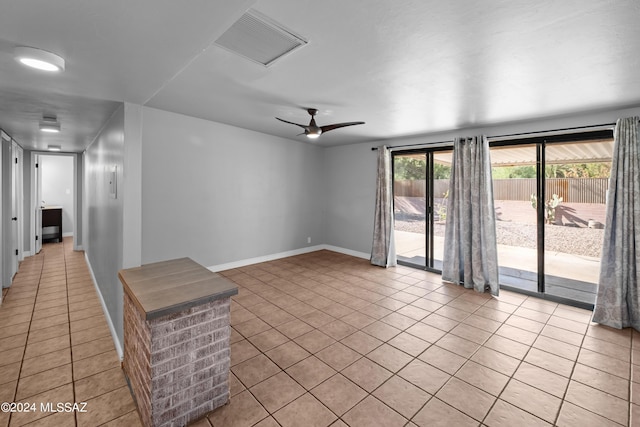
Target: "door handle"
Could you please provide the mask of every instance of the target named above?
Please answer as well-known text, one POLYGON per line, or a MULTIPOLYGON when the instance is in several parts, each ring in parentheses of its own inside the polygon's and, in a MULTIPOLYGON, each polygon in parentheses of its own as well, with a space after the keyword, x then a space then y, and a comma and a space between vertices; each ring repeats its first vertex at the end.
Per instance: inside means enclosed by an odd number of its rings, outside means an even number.
POLYGON ((12 221, 16 221, 19 219, 16 217, 12 217, 11 219, 12 221))

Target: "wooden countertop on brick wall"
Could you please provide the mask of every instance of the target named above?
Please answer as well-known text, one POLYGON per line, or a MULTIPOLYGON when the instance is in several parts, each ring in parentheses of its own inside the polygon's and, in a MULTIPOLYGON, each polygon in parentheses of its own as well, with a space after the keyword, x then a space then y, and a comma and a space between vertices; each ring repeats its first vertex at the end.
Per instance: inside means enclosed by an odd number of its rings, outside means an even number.
POLYGON ((229 297, 238 293, 237 285, 216 273, 212 272, 189 258, 182 258, 173 260, 149 264, 119 271, 118 276, 123 285, 125 291, 131 298, 137 307, 145 316, 147 320, 174 313, 221 298, 229 297))

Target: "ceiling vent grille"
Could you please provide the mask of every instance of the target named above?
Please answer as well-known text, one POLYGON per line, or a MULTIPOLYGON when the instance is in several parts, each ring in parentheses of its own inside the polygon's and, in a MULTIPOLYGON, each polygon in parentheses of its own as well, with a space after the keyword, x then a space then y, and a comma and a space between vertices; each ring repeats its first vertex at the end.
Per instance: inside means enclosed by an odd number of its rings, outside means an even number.
POLYGON ((215 42, 218 46, 265 66, 269 66, 282 57, 307 44, 306 40, 287 29, 285 27, 253 9, 250 9, 223 34, 215 42))

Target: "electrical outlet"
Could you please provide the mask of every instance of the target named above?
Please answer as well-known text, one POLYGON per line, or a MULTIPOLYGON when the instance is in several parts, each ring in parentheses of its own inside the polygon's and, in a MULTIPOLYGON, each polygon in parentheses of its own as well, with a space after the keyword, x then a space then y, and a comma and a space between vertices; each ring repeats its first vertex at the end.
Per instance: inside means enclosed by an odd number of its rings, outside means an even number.
POLYGON ((310 244, 311 242, 311 237, 307 237, 307 243, 310 244))

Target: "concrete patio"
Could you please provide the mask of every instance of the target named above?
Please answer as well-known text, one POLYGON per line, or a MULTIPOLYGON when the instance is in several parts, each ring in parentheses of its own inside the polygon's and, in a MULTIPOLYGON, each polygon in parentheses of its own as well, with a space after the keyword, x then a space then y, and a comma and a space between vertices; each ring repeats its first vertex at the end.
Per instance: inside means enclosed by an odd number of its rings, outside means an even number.
MULTIPOLYGON (((578 281, 597 285, 599 276, 600 258, 589 257, 559 252, 545 251, 545 275, 568 280, 572 282, 578 281)), ((537 250, 515 246, 497 245, 499 267, 537 274, 537 250)), ((398 257, 403 258, 425 257, 425 234, 395 230, 395 238, 396 250, 398 257)), ((444 243, 444 237, 434 236, 434 259, 441 261, 443 253, 444 243)), ((594 292, 590 290, 586 292, 594 292)))

